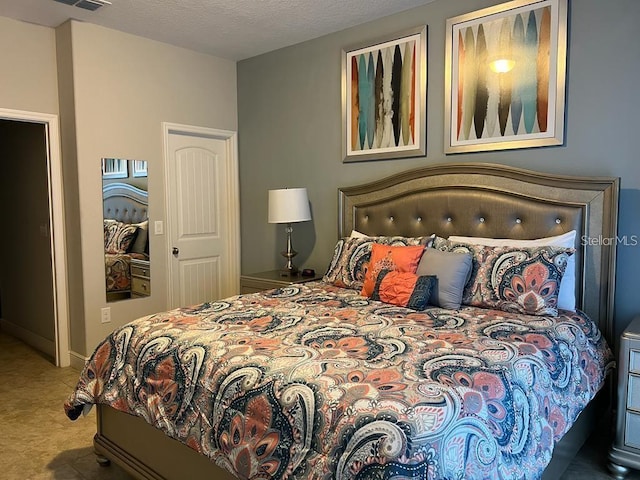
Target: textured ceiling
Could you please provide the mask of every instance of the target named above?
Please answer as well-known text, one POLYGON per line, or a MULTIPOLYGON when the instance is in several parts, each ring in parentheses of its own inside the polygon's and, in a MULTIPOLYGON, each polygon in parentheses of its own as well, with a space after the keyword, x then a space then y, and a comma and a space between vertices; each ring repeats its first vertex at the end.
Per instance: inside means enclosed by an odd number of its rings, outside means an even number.
POLYGON ((91 23, 205 53, 233 60, 240 60, 341 30, 420 5, 430 3, 436 0, 188 0, 110 0, 112 4, 104 6, 93 12, 49 0, 0 0, 0 15, 45 26, 56 27, 70 18, 91 23))

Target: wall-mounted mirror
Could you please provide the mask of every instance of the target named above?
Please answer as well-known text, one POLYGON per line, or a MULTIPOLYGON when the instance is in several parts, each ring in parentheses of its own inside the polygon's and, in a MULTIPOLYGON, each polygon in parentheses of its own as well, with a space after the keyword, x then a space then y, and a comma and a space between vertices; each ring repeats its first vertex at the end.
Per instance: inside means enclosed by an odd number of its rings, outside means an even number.
POLYGON ((104 242, 106 298, 108 302, 146 296, 151 294, 150 274, 151 270, 149 248, 148 188, 147 161, 130 160, 114 158, 102 158, 102 167, 104 242))

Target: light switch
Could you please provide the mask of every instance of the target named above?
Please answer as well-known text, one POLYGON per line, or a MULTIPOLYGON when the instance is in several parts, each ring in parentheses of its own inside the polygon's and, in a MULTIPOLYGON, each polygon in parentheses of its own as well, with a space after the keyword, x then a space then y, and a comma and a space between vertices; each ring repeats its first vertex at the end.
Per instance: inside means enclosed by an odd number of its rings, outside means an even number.
POLYGON ((154 231, 156 235, 162 235, 163 233, 163 222, 161 221, 155 221, 154 224, 154 231))

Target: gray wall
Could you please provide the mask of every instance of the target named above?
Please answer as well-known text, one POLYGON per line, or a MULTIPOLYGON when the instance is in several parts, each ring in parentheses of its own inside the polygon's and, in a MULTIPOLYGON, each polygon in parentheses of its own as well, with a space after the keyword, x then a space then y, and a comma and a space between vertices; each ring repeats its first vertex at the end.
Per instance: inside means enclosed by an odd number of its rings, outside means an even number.
POLYGON ((153 259, 152 296, 108 305, 105 294, 100 161, 102 157, 132 158, 149 161, 150 220, 165 220, 164 175, 161 122, 166 122, 237 131, 236 62, 226 60, 71 19, 55 29, 30 24, 0 16, 0 43, 11 48, 0 48, 0 108, 59 115, 60 125, 64 190, 53 195, 64 195, 66 250, 66 266, 68 278, 69 338, 72 361, 81 366, 94 347, 111 330, 135 318, 167 308, 167 259, 164 236, 152 235, 150 240, 153 259), (106 306, 111 307, 111 323, 101 324, 99 311, 106 306))
POLYGON ((0 108, 58 114, 58 103, 56 67, 56 53, 55 34, 53 29, 26 23, 0 16, 0 46, 0 64, 2 68, 2 75, 0 79, 0 108))
MULTIPOLYGON (((308 188, 314 221, 294 225, 294 247, 300 254, 294 259, 297 265, 325 269, 337 237, 337 188, 365 182, 415 167, 444 162, 492 162, 559 174, 621 176, 619 235, 640 235, 640 167, 634 141, 637 137, 640 96, 637 92, 637 80, 640 76, 640 43, 637 39, 637 24, 640 19, 640 3, 636 0, 574 0, 570 5, 565 129, 566 139, 564 146, 469 154, 443 155, 445 21, 449 18, 499 3, 494 0, 469 0, 462 2, 438 0, 431 4, 321 38, 243 61, 238 64, 238 98, 242 225, 242 272, 246 273, 280 267, 285 240, 283 227, 267 223, 267 191, 273 188, 304 186, 308 188), (420 158, 343 164, 341 158, 341 48, 416 26, 428 24, 427 156, 420 158)), ((617 268, 616 329, 619 333, 640 310, 636 298, 634 277, 640 269, 640 246, 619 245, 617 268)))
POLYGON ((167 255, 165 235, 150 234, 152 294, 148 297, 107 304, 105 290, 101 159, 105 157, 144 160, 148 162, 149 217, 151 222, 166 221, 164 186, 162 123, 166 122, 237 131, 236 62, 203 54, 87 23, 71 20, 56 28, 61 132, 65 170, 65 210, 69 246, 74 242, 73 258, 69 258, 70 314, 70 339, 72 352, 85 357, 113 329, 141 316, 167 309, 167 255), (101 309, 107 306, 111 309, 111 323, 102 324, 100 318, 101 309))

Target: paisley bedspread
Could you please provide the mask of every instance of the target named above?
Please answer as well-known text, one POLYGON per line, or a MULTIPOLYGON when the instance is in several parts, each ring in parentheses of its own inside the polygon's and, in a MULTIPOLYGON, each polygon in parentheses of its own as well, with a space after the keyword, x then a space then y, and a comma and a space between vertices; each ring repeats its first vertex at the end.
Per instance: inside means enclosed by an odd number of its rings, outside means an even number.
POLYGON ((419 312, 372 301, 352 291, 314 282, 151 315, 117 329, 97 347, 81 375, 78 385, 64 407, 71 420, 95 402, 109 405, 118 410, 138 416, 206 456, 241 479, 257 478, 290 479, 537 479, 551 458, 553 447, 600 388, 612 363, 612 354, 594 323, 581 313, 565 313, 557 318, 526 316, 470 307, 456 311, 434 308, 419 312))

